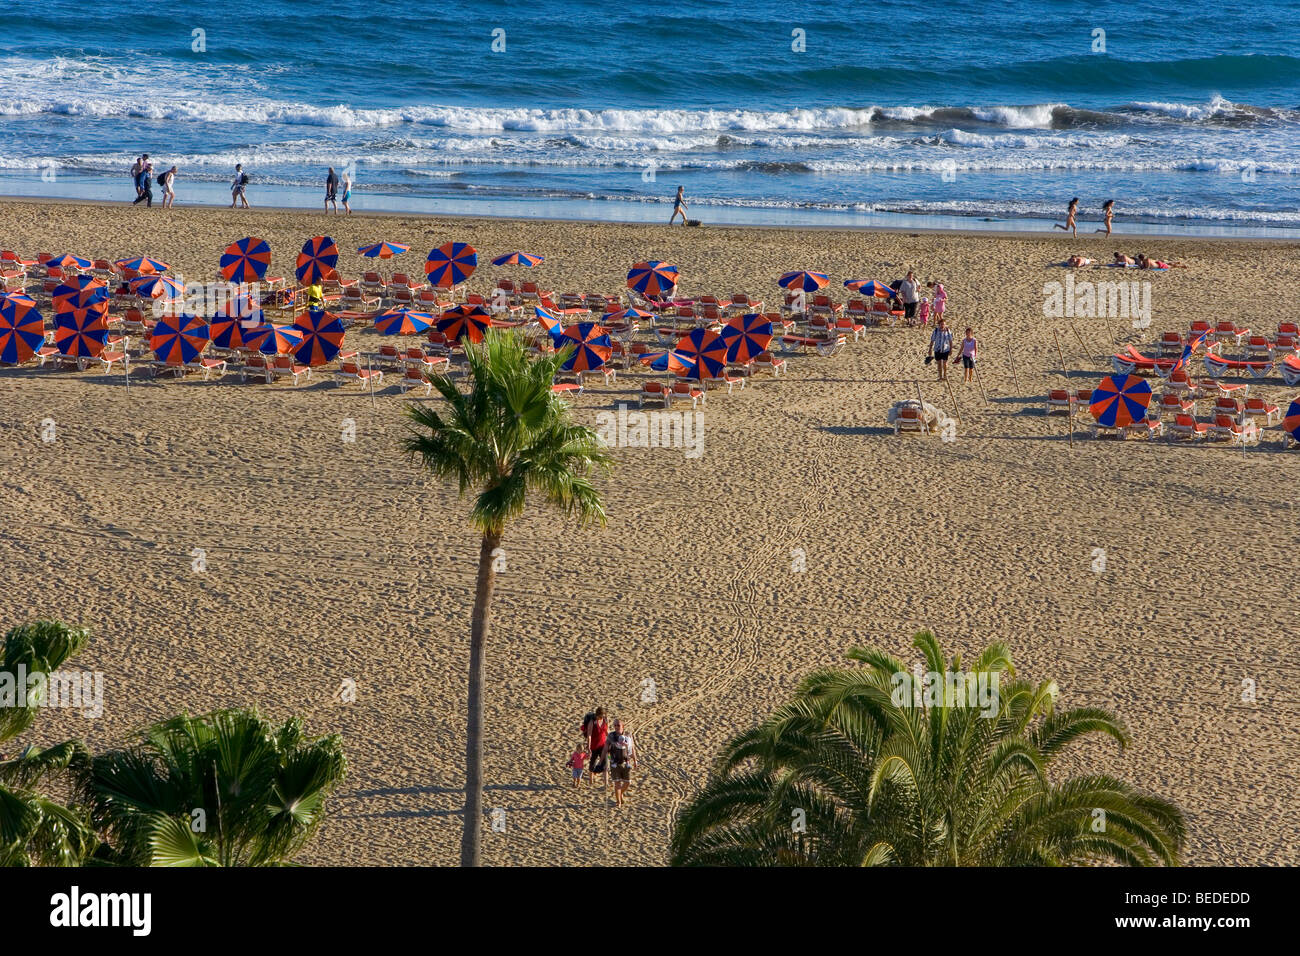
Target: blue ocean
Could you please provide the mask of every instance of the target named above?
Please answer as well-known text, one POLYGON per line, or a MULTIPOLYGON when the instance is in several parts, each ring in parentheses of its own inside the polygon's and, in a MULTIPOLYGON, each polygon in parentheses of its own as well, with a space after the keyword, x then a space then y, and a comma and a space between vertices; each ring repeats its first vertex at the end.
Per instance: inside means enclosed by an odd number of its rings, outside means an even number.
POLYGON ((1238 6, 1196 1, 1178 5, 1036 0, 1014 3, 902 1, 873 3, 688 0, 649 5, 567 0, 531 4, 457 0, 318 4, 232 0, 126 5, 9 2, 0 36, 0 195, 134 199, 127 168, 144 151, 162 168, 176 164, 178 203, 228 203, 233 165, 244 163, 253 205, 319 206, 327 166, 352 173, 355 209, 667 222, 676 186, 684 186, 690 216, 708 223, 1050 229, 1072 196, 1081 197, 1080 232, 1097 228, 1102 201, 1114 199, 1119 230, 1190 234, 1300 236, 1300 0, 1265 0, 1238 6))

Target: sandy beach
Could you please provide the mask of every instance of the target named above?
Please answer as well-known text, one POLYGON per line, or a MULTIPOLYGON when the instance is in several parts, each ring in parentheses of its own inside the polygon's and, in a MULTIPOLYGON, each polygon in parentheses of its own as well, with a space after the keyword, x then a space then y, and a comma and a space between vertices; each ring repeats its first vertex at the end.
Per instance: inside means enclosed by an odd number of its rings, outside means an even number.
MULTIPOLYGON (((487 663, 486 807, 504 809, 505 829, 484 836, 488 865, 663 865, 672 815, 699 784, 722 742, 787 697, 801 676, 857 645, 877 645, 912 661, 911 634, 924 627, 965 658, 995 639, 1008 642, 1020 674, 1058 681, 1063 705, 1110 707, 1130 725, 1132 748, 1084 750, 1090 771, 1112 773, 1177 801, 1189 818, 1188 865, 1300 864, 1293 795, 1300 783, 1300 669, 1293 658, 1300 451, 1285 451, 1276 426, 1253 448, 1096 439, 1043 410, 1049 388, 1095 386, 1118 342, 1150 348, 1159 332, 1229 317, 1266 335, 1300 316, 1300 244, 1284 242, 652 226, 176 208, 9 201, 0 202, 0 247, 98 257, 156 255, 188 279, 212 279, 221 248, 248 234, 271 242, 274 273, 288 275, 303 240, 324 232, 338 240, 345 275, 361 271, 355 247, 385 238, 413 245, 396 264, 418 274, 428 249, 452 238, 477 246, 483 262, 469 289, 485 293, 500 275, 486 260, 517 248, 547 256, 531 275, 547 289, 619 292, 631 263, 651 257, 679 264, 685 294, 746 292, 774 306, 785 269, 827 271, 838 302, 844 277, 942 279, 949 293, 949 324, 976 329, 982 389, 953 382, 955 403, 924 364, 925 332, 873 329, 834 358, 794 355, 780 380, 764 375, 733 395, 709 393, 699 457, 672 448, 616 449, 617 470, 601 483, 609 526, 581 532, 538 504, 507 531, 487 663), (1044 283, 1065 281, 1064 258, 1077 252, 1105 262, 1116 249, 1185 263, 1166 274, 1081 269, 1075 280, 1151 282, 1152 327, 1137 331, 1126 319, 1044 318, 1044 283), (628 723, 642 755, 626 808, 616 812, 600 790, 571 790, 565 764, 583 714, 599 703, 628 723), (918 395, 960 418, 956 440, 893 434, 884 417, 893 402, 918 395)), ((27 368, 2 370, 0 560, 6 583, 5 628, 33 616, 56 616, 93 628, 93 642, 73 665, 105 672, 105 713, 97 721, 51 710, 23 741, 46 743, 77 736, 100 748, 175 712, 255 704, 274 717, 302 714, 312 732, 343 734, 350 773, 304 862, 326 865, 454 865, 459 847, 467 645, 478 541, 454 488, 430 482, 399 450, 406 399, 391 385, 372 399, 323 375, 303 386, 134 378, 27 368), (49 418, 58 439, 40 439, 49 418)), ((574 399, 579 422, 635 401, 644 373, 631 371, 574 399)), ((1284 408, 1296 395, 1272 377, 1249 392, 1284 408)), ((374 333, 349 334, 349 344, 380 344, 374 333)))

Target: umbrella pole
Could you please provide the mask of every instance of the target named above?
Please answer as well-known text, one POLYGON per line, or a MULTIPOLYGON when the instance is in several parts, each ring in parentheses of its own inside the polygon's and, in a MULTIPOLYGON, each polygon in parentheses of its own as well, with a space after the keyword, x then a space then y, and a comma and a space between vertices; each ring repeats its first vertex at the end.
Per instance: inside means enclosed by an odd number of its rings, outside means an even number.
MULTIPOLYGON (((1053 328, 1053 333, 1064 377, 1069 385, 1069 372, 1063 354, 1057 330, 1053 328)), ((1073 423, 1074 413, 1074 402, 1067 402, 1068 406, 1068 414, 1067 423, 1069 442, 1072 450, 1074 427, 1073 423)))
POLYGON ((979 388, 984 401, 987 407, 989 403, 987 394, 982 385, 978 370, 978 362, 974 370, 974 378, 979 388))
POLYGON ((1018 375, 1014 360, 1014 352, 1009 344, 1008 347, 1009 363, 1017 392, 1021 394, 1021 390, 1018 379, 1018 375))
POLYGON ((1086 344, 1073 322, 1071 322, 1070 325, 1071 329, 1089 357, 1090 361, 1097 361, 1086 344))
POLYGON ((368 374, 367 381, 370 387, 370 394, 372 401, 372 411, 377 410, 376 399, 375 399, 373 375, 371 367, 370 357, 367 353, 366 357, 368 374))
POLYGON ((955 394, 951 387, 951 382, 946 377, 944 380, 950 399, 953 403, 957 421, 962 422, 959 406, 956 399, 955 394))

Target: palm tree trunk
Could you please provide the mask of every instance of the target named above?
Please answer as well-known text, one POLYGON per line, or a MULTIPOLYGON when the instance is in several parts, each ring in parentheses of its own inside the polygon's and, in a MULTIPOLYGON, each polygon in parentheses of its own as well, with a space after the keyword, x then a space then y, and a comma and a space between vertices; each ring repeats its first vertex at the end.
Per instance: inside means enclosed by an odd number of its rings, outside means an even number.
POLYGON ((500 532, 484 533, 481 544, 472 622, 468 692, 466 750, 466 792, 460 865, 476 867, 481 864, 482 808, 483 796, 482 690, 484 649, 491 622, 490 604, 495 582, 494 555, 501 539, 500 532))

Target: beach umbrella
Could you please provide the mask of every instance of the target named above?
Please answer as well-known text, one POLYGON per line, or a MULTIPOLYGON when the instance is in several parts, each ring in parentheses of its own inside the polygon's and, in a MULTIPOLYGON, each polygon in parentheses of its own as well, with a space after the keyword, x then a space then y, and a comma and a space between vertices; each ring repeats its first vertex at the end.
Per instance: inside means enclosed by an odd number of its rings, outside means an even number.
POLYGON ((301 344, 304 336, 301 329, 291 325, 276 325, 268 324, 252 329, 244 330, 243 335, 245 347, 256 350, 265 355, 287 354, 301 344))
POLYGON ((1128 426, 1144 418, 1152 397, 1152 388, 1148 381, 1134 375, 1104 377, 1092 394, 1089 410, 1100 426, 1117 428, 1128 426))
POLYGON ((60 352, 66 355, 76 357, 97 357, 102 351, 109 331, 104 320, 104 314, 94 309, 76 309, 63 312, 55 316, 54 341, 60 352))
POLYGON ((473 343, 481 342, 485 332, 490 326, 490 313, 481 306, 457 305, 445 310, 436 323, 438 331, 443 332, 449 339, 456 340, 467 338, 473 343))
POLYGON ((885 298, 893 296, 894 292, 890 287, 874 279, 853 279, 844 281, 844 287, 861 294, 874 297, 885 298))
POLYGON ((1283 429, 1298 443, 1300 443, 1300 397, 1291 402, 1288 408, 1286 416, 1283 421, 1283 429))
POLYGON ((45 331, 43 319, 30 298, 16 295, 0 295, 0 363, 16 365, 29 360, 45 344, 45 331))
POLYGON ((359 247, 357 251, 364 257, 371 258, 389 259, 409 251, 410 245, 387 241, 381 241, 370 245, 359 247))
POLYGON ((255 237, 245 237, 226 247, 219 263, 221 275, 229 282, 244 283, 259 281, 265 276, 270 264, 271 250, 266 240, 255 237))
POLYGON ((632 307, 606 313, 602 318, 603 322, 614 324, 626 323, 630 325, 642 319, 654 319, 654 313, 632 307))
POLYGON ((535 306, 534 311, 536 317, 540 325, 547 333, 554 345, 558 345, 562 336, 562 324, 559 319, 542 309, 535 306))
POLYGON ((317 236, 308 240, 303 246, 297 260, 296 275, 302 285, 313 285, 335 277, 335 268, 338 258, 338 249, 334 240, 327 236, 317 236))
POLYGON ((728 362, 743 364, 747 363, 766 350, 773 336, 773 325, 757 313, 749 313, 729 320, 722 328, 720 334, 726 345, 728 362))
POLYGON ((136 272, 142 275, 158 274, 167 271, 169 267, 166 263, 146 256, 117 260, 114 264, 122 269, 136 272))
POLYGON ((627 287, 643 295, 659 296, 672 291, 678 282, 679 270, 677 266, 659 261, 645 261, 634 264, 627 274, 627 287))
POLYGON ((186 314, 159 317, 150 339, 150 348, 159 360, 167 365, 180 366, 195 361, 209 342, 209 325, 197 316, 186 314))
POLYGON ((240 293, 226 302, 222 309, 213 316, 210 326, 211 342, 220 349, 236 349, 245 347, 244 332, 266 325, 265 315, 255 300, 245 293, 240 293))
POLYGON ((581 322, 564 329, 557 346, 576 345, 575 350, 567 357, 562 366, 566 371, 581 372, 599 369, 609 360, 612 354, 612 345, 607 329, 597 323, 581 322))
POLYGON ((425 331, 437 321, 437 316, 419 311, 398 308, 385 311, 375 318, 374 328, 383 335, 412 335, 425 331))
POLYGON ((321 309, 311 309, 295 318, 295 327, 301 331, 303 336, 300 344, 294 348, 295 358, 303 364, 314 367, 326 364, 337 356, 343 344, 345 332, 341 319, 336 315, 321 309))
POLYGON ((437 288, 452 288, 467 280, 477 268, 477 251, 467 244, 458 242, 448 242, 430 252, 425 263, 424 270, 431 285, 437 288))
POLYGON ((673 350, 688 359, 693 365, 691 378, 718 377, 724 369, 727 361, 727 345, 720 334, 709 329, 697 328, 684 335, 677 343, 673 350))
POLYGON ((778 285, 784 288, 802 292, 815 291, 824 287, 829 281, 829 277, 825 274, 803 271, 795 271, 783 274, 778 280, 778 285))
POLYGON ((657 371, 667 371, 682 377, 690 377, 694 375, 695 363, 691 357, 674 350, 648 353, 640 358, 641 363, 657 371))
POLYGON ((64 254, 50 259, 44 264, 46 268, 55 267, 63 269, 73 268, 82 269, 90 269, 92 265, 92 260, 68 254, 64 254))
POLYGON ((143 298, 174 300, 184 296, 184 287, 181 283, 170 277, 159 275, 144 275, 132 280, 129 285, 132 292, 143 298))
POLYGON ((501 266, 520 265, 531 269, 544 261, 544 257, 520 251, 516 251, 498 257, 492 260, 493 266, 501 266))
POLYGON ((104 282, 92 276, 82 275, 66 280, 55 288, 51 294, 51 301, 55 313, 76 309, 97 308, 103 314, 107 313, 110 297, 108 289, 104 282))

